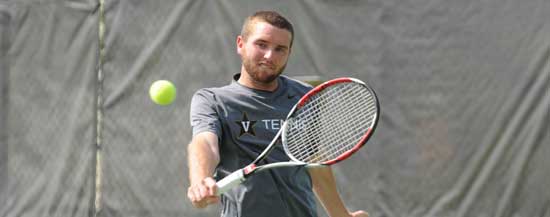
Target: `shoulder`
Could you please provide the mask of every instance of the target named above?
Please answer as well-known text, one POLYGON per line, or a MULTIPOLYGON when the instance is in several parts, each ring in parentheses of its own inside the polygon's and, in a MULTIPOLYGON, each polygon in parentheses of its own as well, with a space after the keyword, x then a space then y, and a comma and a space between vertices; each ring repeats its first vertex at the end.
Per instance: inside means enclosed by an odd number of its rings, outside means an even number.
POLYGON ((229 91, 233 88, 232 85, 225 85, 227 86, 217 87, 211 87, 198 89, 193 95, 193 98, 201 97, 204 98, 208 98, 213 99, 220 95, 226 94, 227 93, 232 91, 229 91))
POLYGON ((192 102, 203 101, 207 101, 205 102, 212 101, 215 97, 215 92, 213 88, 201 88, 194 93, 192 97, 192 102))
POLYGON ((287 76, 281 75, 281 79, 287 84, 288 88, 296 92, 303 94, 307 93, 307 92, 313 88, 310 84, 287 76))
POLYGON ((192 109, 194 108, 208 106, 212 106, 216 105, 218 100, 220 91, 220 87, 214 87, 210 88, 202 88, 195 91, 191 99, 191 104, 190 104, 192 109))

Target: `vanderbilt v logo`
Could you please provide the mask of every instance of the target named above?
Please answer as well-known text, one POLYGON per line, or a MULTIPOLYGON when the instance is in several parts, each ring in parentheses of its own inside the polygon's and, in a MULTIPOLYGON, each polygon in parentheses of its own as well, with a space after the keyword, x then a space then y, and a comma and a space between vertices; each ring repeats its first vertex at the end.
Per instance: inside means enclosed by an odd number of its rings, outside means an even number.
POLYGON ((241 121, 235 121, 236 124, 239 125, 240 129, 240 132, 239 137, 246 133, 250 134, 253 136, 255 136, 255 132, 253 128, 253 127, 256 123, 256 121, 253 121, 249 120, 247 115, 246 112, 243 112, 243 116, 241 121))

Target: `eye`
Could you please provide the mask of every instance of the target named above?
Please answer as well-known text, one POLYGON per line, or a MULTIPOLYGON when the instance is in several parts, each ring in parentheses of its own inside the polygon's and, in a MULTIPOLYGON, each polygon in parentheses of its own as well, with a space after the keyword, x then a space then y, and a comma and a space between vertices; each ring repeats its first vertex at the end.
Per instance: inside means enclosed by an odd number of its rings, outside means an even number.
POLYGON ((286 53, 287 49, 284 47, 276 47, 275 50, 276 52, 281 53, 286 53))
POLYGON ((258 41, 257 46, 263 49, 267 48, 268 47, 266 43, 260 42, 259 43, 258 41))

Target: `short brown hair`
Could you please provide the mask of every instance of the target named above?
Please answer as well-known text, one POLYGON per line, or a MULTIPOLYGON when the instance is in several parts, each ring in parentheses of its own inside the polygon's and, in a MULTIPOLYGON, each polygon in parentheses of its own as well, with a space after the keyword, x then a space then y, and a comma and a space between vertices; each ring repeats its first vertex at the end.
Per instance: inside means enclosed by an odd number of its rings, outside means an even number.
POLYGON ((250 33, 250 29, 251 25, 255 21, 263 21, 268 23, 278 28, 284 29, 290 31, 291 35, 290 47, 292 47, 294 35, 293 25, 284 17, 280 14, 274 11, 258 11, 245 19, 241 32, 241 36, 246 40, 246 39, 250 33))

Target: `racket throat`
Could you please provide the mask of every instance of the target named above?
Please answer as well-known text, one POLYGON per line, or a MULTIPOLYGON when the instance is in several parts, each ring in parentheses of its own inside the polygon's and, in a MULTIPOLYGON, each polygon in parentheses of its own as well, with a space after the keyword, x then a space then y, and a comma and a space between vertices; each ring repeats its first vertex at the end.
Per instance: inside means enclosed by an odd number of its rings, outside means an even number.
POLYGON ((248 176, 255 172, 257 167, 256 164, 251 164, 241 169, 240 169, 232 173, 216 183, 217 189, 216 195, 220 195, 228 191, 238 185, 242 183, 246 180, 248 176))
POLYGON ((243 173, 244 177, 246 177, 253 173, 253 171, 254 173, 257 167, 256 164, 253 163, 249 165, 244 168, 243 169, 243 173))

